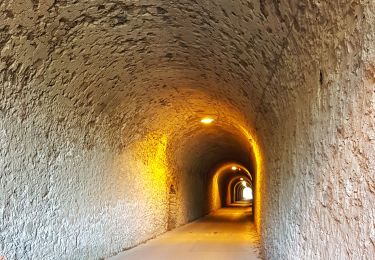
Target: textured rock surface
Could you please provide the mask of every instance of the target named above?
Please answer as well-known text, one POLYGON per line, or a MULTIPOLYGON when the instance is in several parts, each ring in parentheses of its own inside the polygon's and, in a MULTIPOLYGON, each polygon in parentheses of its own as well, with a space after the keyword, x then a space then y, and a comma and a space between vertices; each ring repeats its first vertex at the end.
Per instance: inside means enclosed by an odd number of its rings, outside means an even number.
POLYGON ((223 162, 235 161, 256 172, 256 223, 260 231, 265 256, 270 259, 339 259, 364 258, 374 255, 375 156, 374 107, 375 98, 374 1, 248 1, 242 0, 200 1, 38 1, 4 0, 0 5, 0 253, 11 259, 76 259, 105 257, 138 244, 167 230, 203 215, 213 207, 208 187, 213 175, 209 173, 223 162), (251 151, 251 144, 261 144, 263 161, 262 167, 255 165, 256 150, 251 151), (215 126, 203 127, 198 120, 207 114, 215 118, 215 126))
POLYGON ((262 231, 266 257, 272 259, 367 259, 375 255, 374 231, 375 201, 374 186, 375 168, 375 153, 374 128, 375 118, 374 73, 370 73, 374 57, 374 5, 371 1, 344 3, 334 2, 327 3, 311 3, 300 7, 300 12, 296 19, 299 29, 294 26, 283 53, 271 85, 286 91, 279 91, 278 105, 280 116, 284 120, 270 131, 265 129, 264 140, 271 143, 265 144, 267 159, 265 165, 268 171, 264 195, 262 231))

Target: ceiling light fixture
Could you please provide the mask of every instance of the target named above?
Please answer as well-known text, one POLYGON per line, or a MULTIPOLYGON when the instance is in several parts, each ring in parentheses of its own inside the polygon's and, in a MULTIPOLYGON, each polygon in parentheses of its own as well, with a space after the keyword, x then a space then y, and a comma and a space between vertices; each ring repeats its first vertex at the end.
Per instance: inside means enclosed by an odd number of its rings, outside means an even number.
POLYGON ((211 124, 214 120, 215 119, 208 117, 203 118, 201 119, 201 123, 206 124, 211 124))
POLYGON ((231 168, 233 171, 237 170, 237 167, 236 166, 232 166, 231 168))

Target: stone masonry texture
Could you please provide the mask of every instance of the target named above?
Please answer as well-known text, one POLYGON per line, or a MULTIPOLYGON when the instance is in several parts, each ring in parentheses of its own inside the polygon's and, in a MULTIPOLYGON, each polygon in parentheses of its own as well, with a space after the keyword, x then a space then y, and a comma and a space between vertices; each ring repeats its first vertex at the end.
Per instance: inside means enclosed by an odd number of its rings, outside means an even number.
POLYGON ((266 259, 372 259, 375 254, 375 2, 371 0, 256 0, 0 0, 0 255, 10 259, 101 259, 137 245, 162 233, 200 217, 217 207, 209 189, 214 175, 211 171, 226 162, 236 162, 257 173, 256 216, 255 221, 260 235, 263 254, 266 259), (199 118, 209 115, 215 119, 215 125, 203 128, 199 118), (261 167, 255 163, 257 155, 262 157, 261 167), (252 144, 259 146, 259 155, 252 144))

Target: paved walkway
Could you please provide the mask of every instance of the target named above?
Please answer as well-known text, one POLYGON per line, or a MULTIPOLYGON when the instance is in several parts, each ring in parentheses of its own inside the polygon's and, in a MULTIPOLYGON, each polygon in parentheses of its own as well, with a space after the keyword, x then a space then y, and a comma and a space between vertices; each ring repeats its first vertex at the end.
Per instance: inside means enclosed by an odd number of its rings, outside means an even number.
POLYGON ((112 260, 175 260, 247 260, 260 259, 258 245, 259 239, 255 230, 255 226, 250 222, 251 209, 243 204, 238 203, 229 207, 220 209, 205 217, 186 225, 166 233, 141 245, 129 250, 125 251, 109 259, 112 260))

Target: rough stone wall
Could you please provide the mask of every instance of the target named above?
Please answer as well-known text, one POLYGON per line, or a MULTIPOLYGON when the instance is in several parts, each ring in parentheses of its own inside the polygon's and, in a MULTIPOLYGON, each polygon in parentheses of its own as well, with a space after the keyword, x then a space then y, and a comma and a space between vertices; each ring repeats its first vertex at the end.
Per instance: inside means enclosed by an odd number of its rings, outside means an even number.
POLYGON ((374 181, 375 167, 374 115, 375 111, 374 94, 375 87, 373 66, 374 56, 374 4, 370 1, 353 1, 349 3, 343 1, 311 2, 299 5, 299 12, 272 82, 273 88, 279 92, 278 107, 282 120, 272 131, 263 126, 266 151, 266 180, 263 184, 263 206, 261 231, 266 259, 370 259, 375 255, 374 226, 375 185, 374 181))
MULTIPOLYGON (((169 212, 169 191, 171 180, 179 177, 180 186, 191 193, 196 183, 202 183, 201 176, 178 175, 172 176, 169 171, 177 168, 167 164, 166 149, 173 137, 194 119, 189 131, 194 131, 202 114, 226 114, 234 102, 233 96, 246 92, 241 88, 230 89, 218 80, 226 65, 208 67, 208 73, 202 73, 207 59, 213 64, 224 62, 240 47, 233 45, 232 50, 221 58, 213 56, 209 46, 216 40, 199 31, 202 25, 220 37, 233 31, 229 17, 225 23, 231 27, 222 28, 213 15, 207 22, 204 16, 210 12, 205 3, 195 3, 193 10, 189 1, 173 4, 162 1, 2 1, 0 5, 0 30, 1 34, 0 91, 0 168, 0 254, 12 259, 44 259, 49 258, 68 259, 97 258, 110 255, 158 235, 168 228, 169 212)), ((179 219, 177 226, 206 213, 207 206, 202 204, 200 193, 189 194, 177 189, 179 201, 177 212, 179 219)), ((238 16, 234 12, 226 14, 217 4, 207 2, 219 16, 238 16)), ((238 71, 229 63, 231 67, 227 81, 234 78, 238 71)), ((216 43, 214 52, 220 53, 224 45, 216 43)), ((235 7, 236 13, 242 9, 235 7)), ((175 147, 181 139, 177 139, 175 147)))
POLYGON ((374 79, 374 9, 372 1, 267 1, 223 0, 165 1, 161 0, 133 1, 42 1, 6 0, 0 3, 0 253, 12 259, 26 258, 91 259, 107 256, 151 238, 172 227, 183 224, 208 212, 211 198, 202 196, 209 181, 202 176, 214 167, 229 160, 249 165, 248 143, 259 143, 264 150, 264 176, 257 176, 256 208, 256 221, 262 236, 265 255, 270 259, 328 259, 364 257, 373 255, 374 177, 374 79), (215 117, 219 131, 202 127, 198 120, 207 115, 215 117), (176 198, 170 198, 170 186, 175 186, 176 198), (246 130, 246 135, 240 137, 239 130, 246 130))
POLYGON ((128 147, 127 151, 121 151, 108 140, 111 136, 105 119, 92 122, 90 116, 81 116, 70 112, 58 102, 54 103, 50 99, 35 95, 30 89, 14 90, 10 83, 2 81, 5 85, 0 94, 2 107, 0 126, 0 162, 1 167, 0 184, 0 252, 9 259, 95 259, 109 255, 135 245, 165 231, 166 221, 166 177, 158 175, 154 168, 162 169, 164 162, 155 156, 162 150, 160 143, 147 141, 147 151, 141 144, 136 148, 128 147), (6 106, 22 101, 14 108, 6 106), (150 169, 150 160, 153 165, 150 169))

